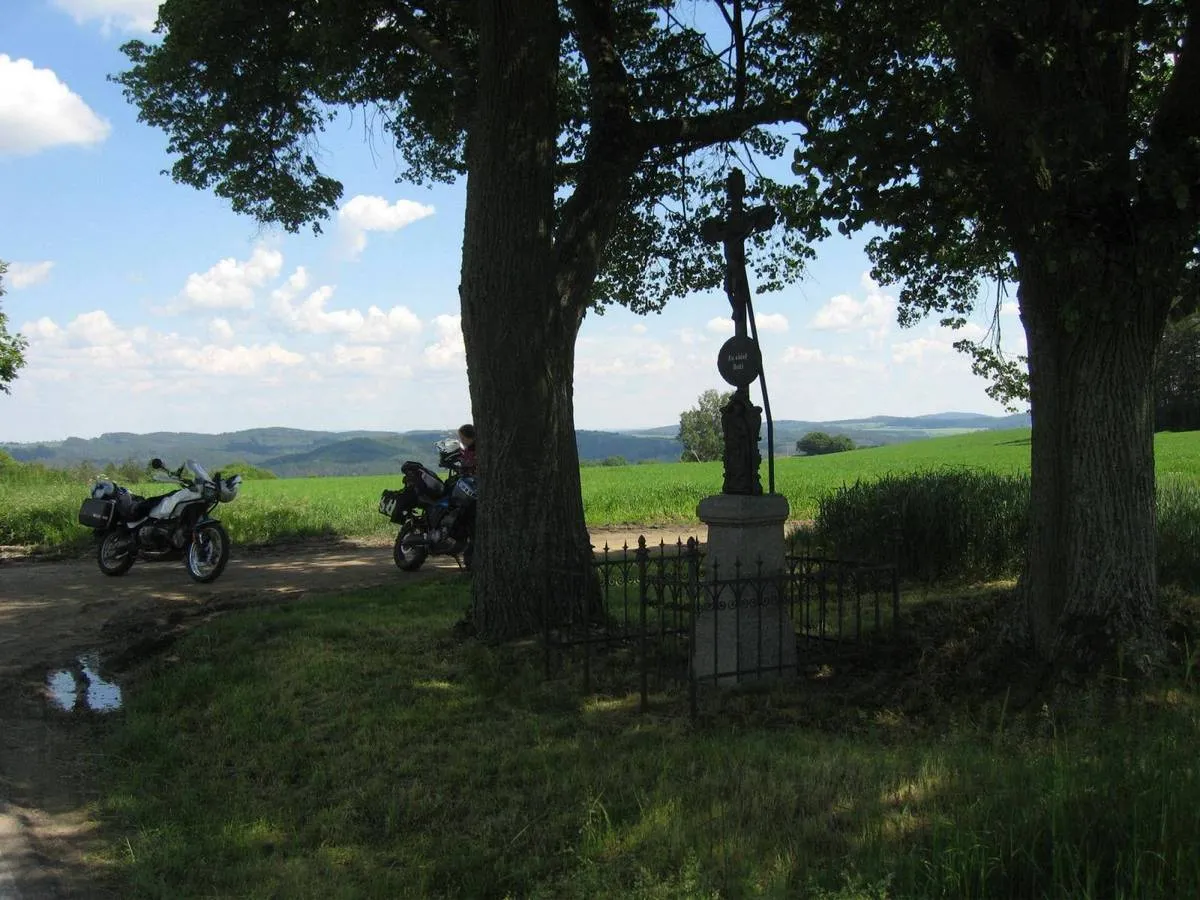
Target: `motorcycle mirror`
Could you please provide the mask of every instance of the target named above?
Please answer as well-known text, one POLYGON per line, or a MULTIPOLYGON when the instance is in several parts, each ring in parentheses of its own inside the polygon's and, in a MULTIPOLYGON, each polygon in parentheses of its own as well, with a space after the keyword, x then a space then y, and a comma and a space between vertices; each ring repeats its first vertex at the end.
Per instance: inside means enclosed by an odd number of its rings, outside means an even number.
POLYGON ((165 465, 161 459, 156 457, 151 460, 150 465, 151 469, 165 469, 165 465))

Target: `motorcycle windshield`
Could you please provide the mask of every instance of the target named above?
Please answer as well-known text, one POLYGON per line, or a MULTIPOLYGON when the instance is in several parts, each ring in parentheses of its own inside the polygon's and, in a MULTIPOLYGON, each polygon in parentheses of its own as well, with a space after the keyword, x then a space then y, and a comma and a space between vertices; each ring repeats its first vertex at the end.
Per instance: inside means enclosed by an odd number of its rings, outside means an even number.
POLYGON ((194 474, 197 480, 208 482, 212 480, 211 479, 206 470, 195 460, 189 459, 187 462, 187 466, 194 474))

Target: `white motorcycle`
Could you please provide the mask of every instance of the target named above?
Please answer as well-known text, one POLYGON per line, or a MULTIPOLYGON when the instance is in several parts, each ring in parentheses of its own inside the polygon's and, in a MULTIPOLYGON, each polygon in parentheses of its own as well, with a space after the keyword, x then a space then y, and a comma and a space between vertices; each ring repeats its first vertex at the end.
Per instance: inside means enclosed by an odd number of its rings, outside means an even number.
POLYGON ((173 472, 166 470, 161 458, 151 460, 154 481, 177 483, 181 488, 166 495, 147 498, 138 497, 110 481, 102 480, 93 485, 91 498, 83 502, 79 514, 80 523, 101 532, 98 560, 100 570, 111 577, 126 574, 138 557, 160 559, 182 550, 189 577, 198 582, 209 583, 219 577, 227 564, 230 552, 230 541, 224 526, 209 514, 219 503, 232 501, 237 496, 242 479, 240 475, 222 476, 220 471, 212 478, 198 462, 190 460, 173 472))

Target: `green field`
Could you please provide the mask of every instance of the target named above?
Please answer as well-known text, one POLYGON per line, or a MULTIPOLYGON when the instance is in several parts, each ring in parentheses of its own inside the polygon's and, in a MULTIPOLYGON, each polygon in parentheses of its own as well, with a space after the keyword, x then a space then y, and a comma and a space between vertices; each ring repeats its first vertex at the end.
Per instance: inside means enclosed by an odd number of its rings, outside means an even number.
MULTIPOLYGON (((820 496, 857 480, 942 467, 972 467, 1000 473, 1027 472, 1029 465, 1029 431, 988 431, 866 449, 828 456, 778 459, 776 465, 776 489, 788 497, 794 519, 812 518, 820 496)), ((263 543, 281 538, 326 534, 363 536, 391 534, 393 527, 375 510, 381 491, 400 485, 400 476, 302 478, 246 482, 238 499, 218 511, 237 544, 263 543)), ((704 497, 720 491, 722 471, 721 463, 666 463, 618 467, 585 467, 581 472, 586 519, 590 527, 694 522, 696 505, 704 497)), ((87 492, 84 484, 0 484, 0 544, 34 544, 49 548, 67 546, 87 538, 89 532, 74 523, 79 504, 87 492)), ((1200 432, 1160 434, 1155 441, 1159 475, 1162 484, 1200 483, 1200 432)), ((161 493, 161 485, 146 485, 144 491, 161 493)))

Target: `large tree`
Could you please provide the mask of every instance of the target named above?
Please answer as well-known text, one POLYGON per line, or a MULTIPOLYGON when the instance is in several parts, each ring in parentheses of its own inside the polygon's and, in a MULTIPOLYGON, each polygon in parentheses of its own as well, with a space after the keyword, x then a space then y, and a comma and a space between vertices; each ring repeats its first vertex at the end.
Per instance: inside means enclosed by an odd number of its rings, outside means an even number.
MULTIPOLYGON (((373 111, 407 163, 406 180, 468 178, 460 295, 472 404, 478 428, 482 493, 473 606, 475 625, 492 638, 528 632, 585 581, 591 554, 583 519, 572 418, 575 337, 587 309, 618 301, 640 311, 658 309, 669 296, 721 284, 719 257, 697 240, 697 222, 710 215, 731 154, 779 156, 787 141, 768 127, 803 115, 807 46, 790 37, 778 3, 749 0, 686 3, 643 0, 412 0, 262 0, 168 0, 159 9, 160 42, 126 44, 132 68, 118 77, 143 120, 168 132, 175 179, 229 198, 235 209, 291 230, 318 225, 338 203, 342 186, 317 165, 315 139, 338 105, 373 111)), ((779 205, 783 227, 763 239, 779 252, 756 254, 762 283, 772 287, 798 273, 810 210, 802 190, 758 178, 753 191, 779 205)))
MULTIPOLYGON (((10 383, 16 378, 18 370, 25 365, 24 351, 27 345, 23 336, 18 333, 9 333, 7 329, 7 317, 0 307, 0 393, 10 393, 10 383)), ((3 280, 8 268, 7 264, 0 259, 0 300, 5 294, 3 280)))
POLYGON ((878 279, 902 282, 901 319, 910 322, 930 312, 959 324, 979 299, 981 278, 1014 283, 1027 342, 1033 434, 1031 532, 1023 584, 1033 642, 1044 658, 1063 666, 1094 668, 1123 658, 1133 666, 1153 657, 1157 639, 1152 370, 1166 317, 1197 262, 1200 204, 1200 0, 865 0, 794 4, 799 31, 821 30, 825 88, 813 110, 811 131, 794 167, 822 192, 826 212, 848 233, 872 223, 884 232, 868 246, 878 279))
POLYGON ((681 460, 701 462, 714 461, 722 458, 724 444, 722 420, 722 410, 732 398, 732 392, 721 392, 711 389, 699 395, 697 406, 681 413, 677 439, 682 445, 681 460))

